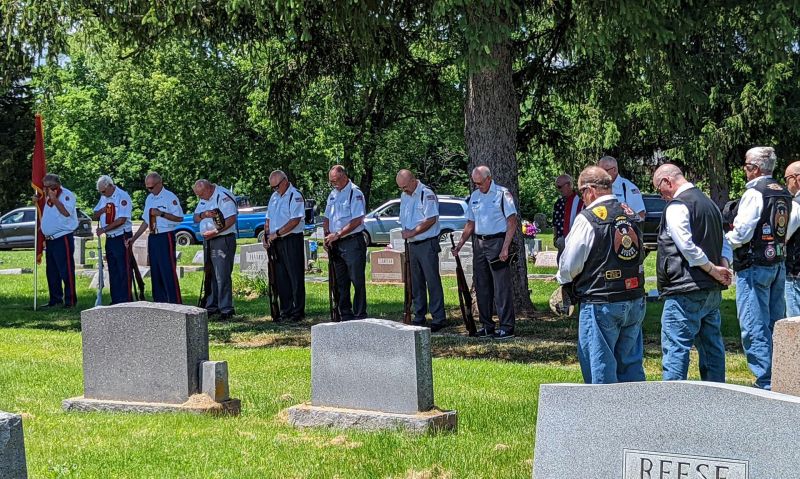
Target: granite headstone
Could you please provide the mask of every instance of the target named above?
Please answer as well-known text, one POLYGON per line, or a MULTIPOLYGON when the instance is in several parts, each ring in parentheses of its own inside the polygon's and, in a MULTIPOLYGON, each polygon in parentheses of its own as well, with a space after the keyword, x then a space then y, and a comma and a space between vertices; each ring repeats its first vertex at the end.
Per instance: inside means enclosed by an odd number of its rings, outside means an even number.
POLYGON ((266 277, 268 273, 268 258, 267 251, 261 243, 241 245, 240 256, 240 269, 242 274, 250 276, 261 276, 266 277))
POLYGON ((693 381, 641 382, 607 385, 545 384, 540 387, 537 418, 533 476, 537 479, 617 478, 628 479, 669 479, 686 478, 699 479, 796 478, 800 469, 800 450, 797 446, 797 425, 800 421, 800 398, 743 386, 693 381))
POLYGON ((391 282, 400 283, 404 281, 404 276, 403 265, 405 258, 405 253, 391 249, 377 250, 370 253, 371 275, 372 282, 391 282))
POLYGON ((27 472, 23 432, 22 417, 16 414, 12 414, 0 411, 0 478, 7 479, 23 479, 27 478, 27 472))
POLYGON ((299 426, 320 425, 373 428, 400 427, 418 431, 437 429, 455 429, 457 419, 455 411, 438 411, 434 405, 433 384, 429 329, 380 319, 367 319, 336 323, 324 323, 313 326, 311 334, 311 405, 296 406, 289 410, 290 422, 299 426))
POLYGON ((774 328, 773 341, 772 391, 796 396, 800 396, 800 317, 793 317, 777 321, 774 328))

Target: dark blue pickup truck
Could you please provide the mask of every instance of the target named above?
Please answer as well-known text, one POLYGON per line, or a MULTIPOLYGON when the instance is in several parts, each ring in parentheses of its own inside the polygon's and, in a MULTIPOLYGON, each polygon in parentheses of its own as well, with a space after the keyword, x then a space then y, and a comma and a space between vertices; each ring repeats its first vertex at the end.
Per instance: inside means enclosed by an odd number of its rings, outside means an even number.
MULTIPOLYGON (((259 206, 255 207, 240 207, 237 222, 237 238, 257 238, 259 242, 263 240, 264 227, 267 210, 267 206, 259 206)), ((179 246, 184 246, 192 244, 201 243, 203 239, 199 231, 199 223, 195 223, 193 219, 193 214, 187 214, 175 230, 176 241, 179 246)), ((314 201, 306 201, 306 213, 304 234, 308 235, 314 232, 315 227, 314 220, 314 201)))

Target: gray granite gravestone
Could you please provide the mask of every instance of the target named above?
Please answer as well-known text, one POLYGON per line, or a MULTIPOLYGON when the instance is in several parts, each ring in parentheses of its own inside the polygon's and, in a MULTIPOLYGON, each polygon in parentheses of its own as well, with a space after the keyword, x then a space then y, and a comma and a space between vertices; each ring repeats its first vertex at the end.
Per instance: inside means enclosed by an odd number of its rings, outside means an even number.
POLYGON ((257 243, 241 246, 240 259, 240 267, 241 273, 250 276, 262 276, 266 277, 268 272, 268 261, 267 252, 261 243, 257 243))
POLYGON ((0 478, 7 479, 23 479, 27 478, 27 470, 24 444, 22 420, 21 416, 0 411, 0 478))
MULTIPOLYGON (((193 396, 207 387, 217 390, 217 386, 203 386, 200 373, 208 357, 208 331, 206 310, 196 307, 163 303, 133 302, 86 310, 81 313, 81 325, 83 352, 84 397, 65 400, 63 404, 65 410, 131 410, 136 411, 179 410, 187 404, 193 396)), ((238 399, 209 405, 208 412, 238 413, 238 399)), ((218 380, 211 374, 211 380, 218 380)))
POLYGON ((320 426, 355 427, 368 429, 401 428, 417 432, 455 429, 457 420, 456 411, 439 411, 434 405, 429 329, 378 319, 367 319, 338 323, 325 323, 312 326, 311 403, 293 407, 288 410, 290 423, 297 426, 320 426))
POLYGON ((742 386, 692 381, 672 382, 641 382, 607 385, 545 384, 540 387, 537 419, 533 477, 537 479, 618 478, 627 479, 684 478, 701 479, 796 478, 800 469, 800 451, 797 447, 797 426, 800 422, 800 398, 742 386))

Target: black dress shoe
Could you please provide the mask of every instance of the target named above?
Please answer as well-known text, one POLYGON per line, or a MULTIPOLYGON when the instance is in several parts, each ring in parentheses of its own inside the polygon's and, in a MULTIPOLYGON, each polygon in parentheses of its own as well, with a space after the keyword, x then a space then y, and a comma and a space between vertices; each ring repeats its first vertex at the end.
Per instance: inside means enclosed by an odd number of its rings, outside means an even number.
POLYGON ((235 311, 230 311, 232 312, 222 313, 220 314, 219 319, 222 320, 226 320, 230 319, 235 315, 235 311))
POLYGON ((432 333, 438 332, 439 331, 445 328, 447 326, 444 324, 431 324, 430 329, 432 333))

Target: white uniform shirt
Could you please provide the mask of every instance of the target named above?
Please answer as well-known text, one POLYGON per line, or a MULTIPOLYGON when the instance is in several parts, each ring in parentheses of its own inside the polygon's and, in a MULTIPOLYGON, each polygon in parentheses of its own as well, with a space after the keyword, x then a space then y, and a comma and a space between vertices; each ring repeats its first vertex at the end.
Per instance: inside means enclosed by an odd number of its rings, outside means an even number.
POLYGON ((425 186, 422 182, 418 181, 414 192, 410 196, 404 192, 401 194, 400 221, 402 228, 410 230, 414 228, 426 220, 435 217, 437 218, 433 225, 424 232, 410 238, 409 242, 416 242, 439 236, 441 228, 438 218, 439 214, 439 208, 438 199, 434 192, 429 188, 425 186))
POLYGON ((101 194, 98 202, 94 209, 95 212, 101 211, 100 222, 103 229, 110 223, 119 218, 126 218, 125 222, 112 230, 106 231, 106 236, 110 238, 116 237, 127 232, 132 232, 132 224, 131 220, 132 214, 132 202, 129 194, 116 185, 114 191, 110 197, 101 194), (108 210, 107 204, 113 204, 114 216, 110 222, 106 214, 108 210))
POLYGON ((73 192, 61 186, 61 191, 58 197, 64 207, 70 214, 70 216, 63 216, 57 207, 46 200, 43 210, 41 222, 41 228, 43 236, 55 239, 74 232, 78 225, 78 220, 76 206, 76 198, 73 192))
POLYGON ((475 234, 482 235, 491 235, 507 231, 507 218, 516 213, 516 210, 511 192, 506 188, 498 185, 493 180, 486 194, 481 193, 480 189, 475 189, 470 196, 467 212, 467 220, 475 222, 475 234))
MULTIPOLYGON (((688 207, 684 204, 675 202, 668 204, 664 212, 666 230, 674 242, 677 248, 686 259, 690 266, 698 266, 706 264, 709 261, 707 256, 699 246, 693 242, 691 228, 689 220, 689 212, 688 207)), ((732 250, 726 238, 723 235, 722 248, 722 257, 726 258, 730 264, 732 261, 732 250)), ((679 194, 695 186, 691 183, 687 182, 676 190, 674 197, 679 199, 679 194)))
MULTIPOLYGON (((200 214, 206 211, 210 211, 218 209, 222 212, 222 216, 227 219, 238 214, 238 208, 234 196, 226 189, 218 185, 214 185, 215 189, 208 200, 201 199, 194 211, 195 214, 200 214)), ((218 233, 218 237, 234 233, 237 226, 235 221, 230 227, 218 233)))
POLYGON ((645 211, 645 207, 641 192, 635 184, 619 175, 618 175, 612 185, 612 192, 620 202, 626 204, 637 214, 645 211))
POLYGON ((302 233, 304 228, 305 208, 305 202, 303 196, 291 183, 282 196, 278 191, 273 192, 270 198, 266 217, 270 222, 270 234, 275 233, 292 219, 300 218, 300 222, 289 232, 284 234, 302 233))
MULTIPOLYGON (((150 210, 156 208, 164 213, 168 213, 179 217, 183 217, 183 211, 179 200, 175 194, 163 187, 161 191, 158 195, 151 192, 146 199, 142 218, 143 222, 149 226, 150 210)), ((174 231, 179 223, 167 219, 159 215, 156 219, 156 233, 164 233, 174 231)))
POLYGON ((772 176, 767 175, 757 178, 746 183, 746 190, 743 194, 738 206, 737 214, 733 222, 732 229, 725 235, 733 249, 736 249, 749 242, 752 238, 757 224, 761 216, 763 208, 763 195, 753 187, 760 182, 765 181, 772 176))
POLYGON ((794 195, 795 200, 792 202, 792 206, 786 240, 788 242, 791 237, 797 230, 800 226, 800 206, 797 202, 798 197, 800 197, 800 190, 798 193, 794 195))
MULTIPOLYGON (((578 214, 569 233, 565 239, 565 246, 560 258, 559 269, 555 279, 561 284, 566 284, 572 282, 583 270, 586 261, 592 248, 595 237, 594 229, 588 219, 582 214, 578 214)), ((584 209, 590 210, 597 204, 615 199, 615 195, 610 194, 599 197, 584 209)))
MULTIPOLYGON (((330 232, 335 233, 340 231, 352 220, 365 215, 366 211, 365 199, 363 194, 359 188, 349 181, 347 185, 340 191, 335 188, 332 190, 327 200, 325 211, 325 217, 328 218, 330 232)), ((349 236, 364 230, 363 222, 347 236, 349 236)))

